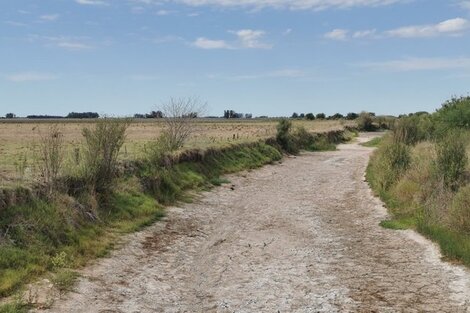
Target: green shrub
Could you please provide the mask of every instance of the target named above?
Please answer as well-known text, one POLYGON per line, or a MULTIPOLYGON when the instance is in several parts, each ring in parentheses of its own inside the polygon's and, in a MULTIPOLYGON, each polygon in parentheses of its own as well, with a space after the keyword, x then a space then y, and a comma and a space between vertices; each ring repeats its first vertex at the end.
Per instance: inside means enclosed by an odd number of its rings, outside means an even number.
POLYGON ((455 196, 452 202, 451 213, 451 219, 452 225, 460 231, 470 234, 470 185, 465 185, 467 186, 461 188, 455 196))
POLYGON ((446 137, 440 140, 437 144, 436 173, 443 182, 445 186, 453 190, 457 190, 463 180, 466 166, 468 161, 465 149, 465 143, 462 136, 457 131, 450 131, 446 137))
POLYGON ((417 143, 417 142, 421 140, 419 131, 418 126, 418 122, 419 118, 417 115, 412 117, 407 117, 398 119, 395 123, 393 130, 393 137, 394 141, 398 143, 402 143, 408 145, 413 145, 417 143))
POLYGON ((411 161, 409 146, 402 143, 398 143, 390 140, 388 137, 387 141, 376 151, 371 159, 371 171, 374 173, 373 178, 373 184, 378 187, 382 191, 387 191, 393 184, 397 182, 400 177, 406 170, 409 166, 411 161))
POLYGON ((291 133, 292 123, 292 122, 285 118, 280 120, 277 126, 277 129, 276 140, 278 143, 282 148, 284 150, 289 153, 296 154, 299 152, 299 148, 296 143, 291 133))
POLYGON ((466 97, 454 98, 444 103, 441 108, 435 113, 438 124, 441 133, 445 133, 448 129, 457 128, 463 128, 470 129, 470 97, 468 96, 466 97))
POLYGON ((117 175, 117 160, 120 149, 124 143, 126 130, 129 125, 129 120, 111 119, 104 119, 97 122, 94 129, 85 128, 81 131, 85 139, 84 152, 84 173, 89 185, 93 191, 103 195, 109 193, 117 175))
POLYGON ((373 123, 373 115, 367 112, 361 112, 357 120, 357 126, 360 131, 375 131, 376 129, 375 125, 373 123))

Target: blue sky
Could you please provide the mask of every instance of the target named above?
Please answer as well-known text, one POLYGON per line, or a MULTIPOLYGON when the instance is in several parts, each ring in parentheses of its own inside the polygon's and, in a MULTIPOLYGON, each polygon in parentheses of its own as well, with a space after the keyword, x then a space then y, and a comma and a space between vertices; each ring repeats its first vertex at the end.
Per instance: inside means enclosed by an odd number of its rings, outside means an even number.
POLYGON ((183 0, 5 0, 0 2, 0 116, 11 111, 18 115, 37 114, 66 114, 72 111, 93 111, 110 115, 129 115, 148 112, 171 97, 196 96, 207 102, 210 115, 222 115, 224 109, 274 116, 289 115, 293 112, 324 112, 328 114, 354 112, 365 110, 383 114, 396 114, 418 111, 434 111, 444 101, 454 95, 467 95, 470 89, 470 1, 462 0, 183 0))

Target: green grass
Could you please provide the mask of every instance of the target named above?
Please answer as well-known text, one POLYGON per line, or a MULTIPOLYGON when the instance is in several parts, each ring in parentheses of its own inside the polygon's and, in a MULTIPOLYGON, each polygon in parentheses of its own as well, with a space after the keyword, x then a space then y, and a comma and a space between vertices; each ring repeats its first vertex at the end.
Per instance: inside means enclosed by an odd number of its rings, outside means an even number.
POLYGON ((416 228, 417 223, 417 219, 414 217, 404 217, 402 218, 398 218, 387 220, 380 222, 380 226, 381 226, 388 229, 399 230, 412 229, 416 228))
POLYGON ((0 305, 0 313, 26 313, 30 310, 28 310, 28 306, 23 303, 20 301, 15 301, 15 302, 2 305, 0 305))
POLYGON ((79 274, 75 272, 67 269, 62 269, 57 272, 53 277, 52 282, 57 289, 61 294, 72 290, 72 288, 76 282, 78 278, 79 274))
POLYGON ((219 177, 215 177, 211 179, 210 178, 210 183, 215 186, 221 186, 223 184, 227 184, 231 182, 228 179, 219 177))
POLYGON ((73 208, 69 208, 56 203, 49 203, 42 201, 36 201, 28 205, 16 207, 10 207, 3 212, 0 222, 0 229, 8 229, 9 243, 0 245, 0 296, 6 296, 11 294, 24 284, 29 282, 46 272, 53 269, 53 261, 55 256, 62 252, 66 255, 66 263, 73 267, 83 266, 90 259, 105 256, 114 245, 117 237, 121 234, 135 231, 161 218, 164 212, 161 206, 151 197, 135 190, 133 191, 118 191, 111 198, 111 211, 100 212, 99 221, 90 221, 76 213, 73 208))
POLYGON ((362 146, 367 147, 378 147, 382 142, 383 138, 381 137, 376 137, 372 139, 371 140, 361 144, 362 146))

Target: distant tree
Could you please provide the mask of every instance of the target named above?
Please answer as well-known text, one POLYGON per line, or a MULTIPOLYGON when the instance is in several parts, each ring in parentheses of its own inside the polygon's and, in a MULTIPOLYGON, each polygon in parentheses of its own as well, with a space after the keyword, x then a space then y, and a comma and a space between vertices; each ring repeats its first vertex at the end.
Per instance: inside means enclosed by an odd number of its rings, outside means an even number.
POLYGON ((359 116, 359 114, 352 112, 351 112, 347 114, 346 117, 347 120, 354 120, 358 118, 359 116))
POLYGON ((224 110, 224 118, 228 119, 233 118, 240 118, 241 116, 233 110, 224 110))
POLYGON ((344 118, 344 116, 343 115, 339 113, 335 113, 335 114, 329 117, 328 119, 336 120, 344 118))
POLYGON ((316 119, 325 119, 326 117, 327 116, 323 113, 319 113, 316 115, 316 119))
POLYGON ((299 116, 299 118, 304 119, 305 118, 305 114, 303 113, 302 112, 299 116))
POLYGON ((164 115, 162 111, 158 110, 156 111, 152 111, 148 114, 146 114, 146 118, 163 118, 164 115))
POLYGON ((145 114, 140 114, 136 113, 135 115, 134 113, 134 118, 139 119, 141 119, 146 118, 145 114))
POLYGON ((253 115, 251 113, 247 113, 246 115, 245 113, 245 118, 247 119, 251 119, 253 115))
POLYGON ((315 115, 312 113, 307 113, 305 116, 306 119, 309 120, 313 120, 315 119, 315 115))
POLYGON ((296 119, 299 118, 299 114, 295 112, 294 112, 291 117, 292 118, 296 119))
POLYGON ((65 117, 68 118, 84 119, 88 119, 99 118, 99 114, 94 112, 82 112, 84 113, 71 112, 65 117))
POLYGON ((10 119, 16 118, 16 115, 13 113, 7 113, 5 116, 5 118, 10 119))
POLYGON ((65 117, 61 116, 45 115, 29 115, 25 118, 32 119, 61 119, 65 117))

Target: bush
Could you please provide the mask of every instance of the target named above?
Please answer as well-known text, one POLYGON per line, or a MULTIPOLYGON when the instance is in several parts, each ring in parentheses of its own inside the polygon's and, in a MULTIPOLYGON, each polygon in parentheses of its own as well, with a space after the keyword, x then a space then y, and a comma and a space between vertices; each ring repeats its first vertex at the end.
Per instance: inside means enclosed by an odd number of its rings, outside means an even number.
POLYGON ((396 142, 405 144, 409 145, 413 145, 417 143, 417 142, 421 140, 418 127, 418 123, 419 117, 407 117, 398 119, 395 123, 393 130, 393 138, 396 142))
POLYGON ((97 122, 94 129, 85 128, 81 131, 85 139, 84 156, 84 169, 85 177, 92 191, 102 194, 106 194, 110 191, 117 174, 117 160, 119 152, 124 142, 126 130, 129 125, 129 120, 109 119, 105 119, 97 122))
POLYGON ((357 125, 359 130, 364 131, 372 131, 376 130, 375 126, 373 124, 373 116, 369 113, 365 112, 361 112, 357 120, 357 125))
POLYGON ((443 104, 441 109, 436 112, 436 118, 442 133, 449 129, 456 128, 463 128, 470 129, 470 97, 466 97, 454 98, 448 101, 443 104))
POLYGON ((287 119, 286 120, 285 118, 280 120, 277 126, 277 130, 276 139, 277 143, 282 147, 282 149, 289 153, 296 154, 299 152, 299 148, 292 135, 290 132, 292 127, 292 123, 287 119))
POLYGON ((443 181, 444 185, 452 190, 456 191, 463 181, 465 170, 468 160, 465 149, 465 143, 461 135, 457 132, 451 130, 446 137, 440 140, 437 144, 436 174, 443 181))
POLYGON ((409 146, 402 143, 397 143, 388 139, 375 153, 371 161, 373 167, 372 171, 374 172, 374 184, 376 184, 380 190, 385 191, 389 189, 394 183, 396 183, 401 176, 409 167, 411 160, 409 146))
POLYGON ((40 134, 40 148, 39 167, 44 185, 47 187, 49 195, 53 193, 56 188, 59 175, 63 164, 64 156, 64 149, 63 134, 57 125, 52 125, 44 135, 40 134))
POLYGON ((460 231, 470 234, 470 185, 465 185, 467 186, 461 188, 455 196, 452 202, 451 213, 451 219, 452 225, 460 231))

